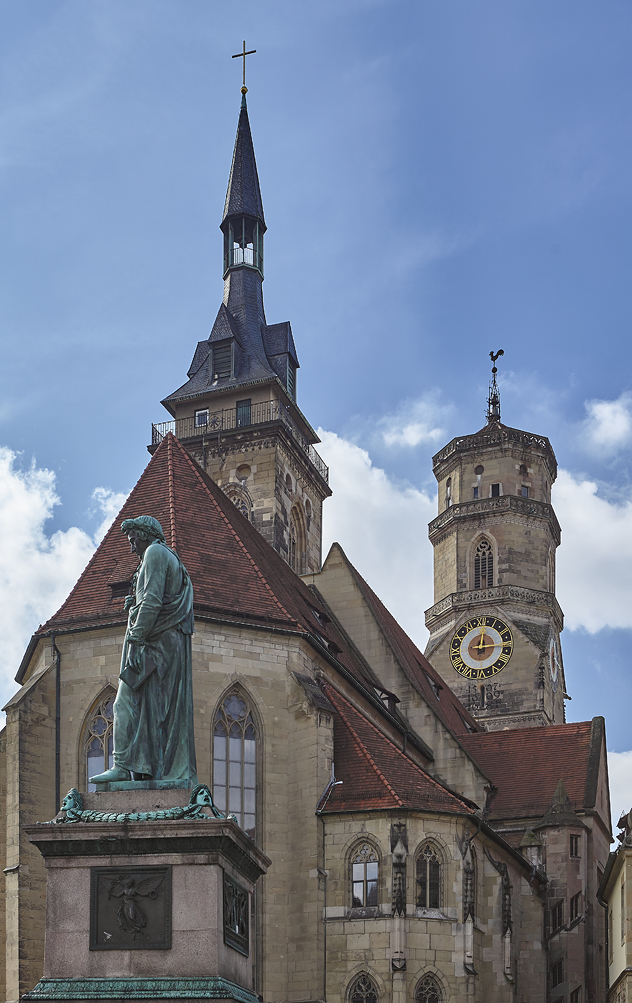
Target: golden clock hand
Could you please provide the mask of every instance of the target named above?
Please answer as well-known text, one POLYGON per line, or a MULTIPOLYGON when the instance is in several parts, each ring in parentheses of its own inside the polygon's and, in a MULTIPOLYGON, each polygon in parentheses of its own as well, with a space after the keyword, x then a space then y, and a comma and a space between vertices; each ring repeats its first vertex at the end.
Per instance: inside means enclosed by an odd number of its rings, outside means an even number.
POLYGON ((481 627, 480 632, 480 639, 478 647, 479 650, 482 650, 484 646, 483 644, 485 633, 485 627, 481 627))

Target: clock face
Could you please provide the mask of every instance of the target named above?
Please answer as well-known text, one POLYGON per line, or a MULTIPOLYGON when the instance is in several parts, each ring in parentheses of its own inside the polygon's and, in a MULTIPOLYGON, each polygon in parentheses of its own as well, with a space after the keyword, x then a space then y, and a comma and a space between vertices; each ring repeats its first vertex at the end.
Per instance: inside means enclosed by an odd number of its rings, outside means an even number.
POLYGON ((510 659, 513 649, 513 638, 509 626, 503 621, 492 615, 474 617, 462 625, 454 634, 450 646, 450 656, 454 669, 460 674, 468 679, 479 680, 487 679, 502 670, 510 659))

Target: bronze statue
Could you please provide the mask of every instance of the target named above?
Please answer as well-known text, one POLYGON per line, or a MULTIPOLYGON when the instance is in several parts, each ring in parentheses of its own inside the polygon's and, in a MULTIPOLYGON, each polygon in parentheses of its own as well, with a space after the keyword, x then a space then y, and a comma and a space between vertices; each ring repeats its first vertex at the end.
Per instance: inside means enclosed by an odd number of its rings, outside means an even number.
POLYGON ((191 637, 194 627, 192 586, 188 573, 176 553, 167 546, 161 525, 154 517, 144 515, 123 521, 121 529, 128 537, 132 552, 140 556, 140 564, 132 582, 132 593, 126 598, 125 609, 129 611, 128 625, 123 648, 118 692, 114 704, 114 767, 90 779, 91 783, 99 784, 134 780, 187 781, 193 785, 197 784, 193 715, 191 637))

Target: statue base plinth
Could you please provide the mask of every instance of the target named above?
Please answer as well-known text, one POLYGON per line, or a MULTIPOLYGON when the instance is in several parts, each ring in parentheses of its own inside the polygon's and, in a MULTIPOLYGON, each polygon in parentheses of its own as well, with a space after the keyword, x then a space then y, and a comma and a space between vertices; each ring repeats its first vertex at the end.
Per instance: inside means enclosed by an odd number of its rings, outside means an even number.
MULTIPOLYGON (((252 942, 250 898, 256 881, 270 862, 234 821, 215 818, 205 807, 203 817, 112 821, 102 820, 52 823, 26 827, 27 838, 42 852, 47 871, 45 956, 43 978, 22 1000, 87 1001, 125 999, 174 1001, 204 999, 257 1003, 253 990, 252 942)), ((135 813, 169 809, 178 806, 178 790, 157 793, 144 789, 83 795, 87 812, 135 813)), ((180 791, 179 806, 187 801, 180 791)))
POLYGON ((193 788, 198 780, 162 781, 149 780, 147 781, 122 781, 99 784, 95 784, 97 793, 104 792, 151 790, 189 790, 193 788))

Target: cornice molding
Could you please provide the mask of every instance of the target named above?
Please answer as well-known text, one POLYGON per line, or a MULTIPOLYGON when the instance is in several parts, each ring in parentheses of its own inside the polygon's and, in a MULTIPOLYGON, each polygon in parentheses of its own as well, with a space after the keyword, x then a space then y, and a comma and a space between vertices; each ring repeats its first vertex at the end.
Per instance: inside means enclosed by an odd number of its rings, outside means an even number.
POLYGON ((425 624, 432 634, 443 628, 443 622, 450 618, 456 618, 461 611, 466 610, 483 609, 487 606, 508 606, 518 612, 535 613, 534 607, 538 607, 546 614, 552 615, 557 631, 563 630, 563 613, 553 593, 530 589, 512 585, 505 585, 492 588, 452 593, 425 611, 425 624))
POLYGON ((489 525, 493 520, 485 517, 498 516, 505 522, 510 514, 521 521, 526 518, 539 522, 548 521, 556 546, 560 546, 561 530, 553 508, 550 504, 516 495, 504 495, 499 497, 478 499, 455 504, 448 508, 429 523, 429 537, 434 546, 439 541, 436 536, 447 528, 454 529, 459 522, 484 519, 489 525))

